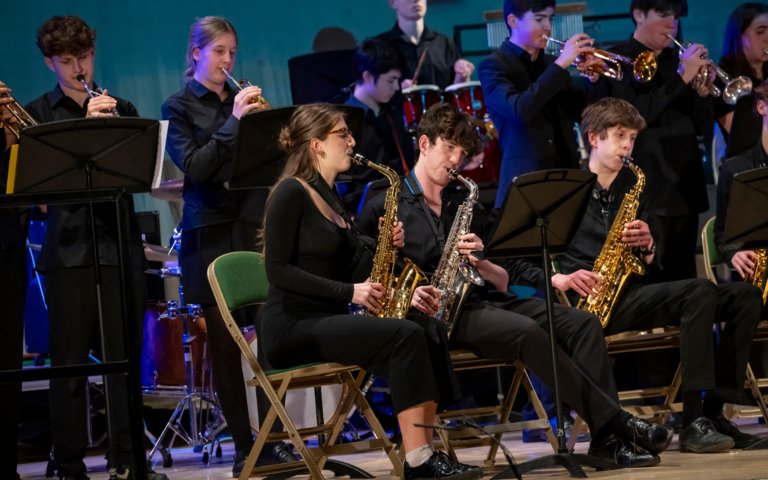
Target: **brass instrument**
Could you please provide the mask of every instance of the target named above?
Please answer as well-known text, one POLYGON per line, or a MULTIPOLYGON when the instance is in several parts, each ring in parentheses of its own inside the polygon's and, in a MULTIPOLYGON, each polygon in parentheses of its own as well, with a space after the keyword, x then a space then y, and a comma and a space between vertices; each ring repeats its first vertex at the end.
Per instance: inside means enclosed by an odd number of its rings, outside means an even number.
POLYGON ((753 275, 747 275, 744 280, 758 287, 762 292, 762 299, 764 306, 768 297, 768 249, 762 248, 754 251, 758 256, 753 275))
POLYGON ((418 284, 428 278, 410 259, 405 259, 405 266, 398 277, 394 272, 398 252, 392 240, 392 228, 397 222, 397 213, 400 188, 400 177, 392 168, 375 163, 356 153, 352 158, 353 163, 371 168, 382 174, 389 180, 390 184, 386 194, 383 220, 379 229, 376 251, 373 260, 373 266, 370 276, 371 282, 383 284, 386 294, 377 316, 404 319, 410 307, 411 298, 418 284))
POLYGON ((577 307, 597 316, 603 328, 607 326, 612 312, 617 303, 625 283, 632 274, 645 275, 645 266, 634 254, 631 247, 622 241, 622 233, 626 224, 636 219, 640 196, 645 184, 645 176, 641 169, 632 163, 631 157, 624 156, 623 162, 637 177, 636 183, 624 197, 601 251, 594 264, 593 272, 601 277, 599 290, 579 300, 577 307))
MULTIPOLYGON (((714 62, 706 56, 701 56, 713 69, 715 73, 715 78, 711 75, 708 67, 702 68, 692 83, 692 87, 697 90, 701 87, 706 87, 710 95, 716 97, 722 97, 725 102, 730 105, 735 105, 740 98, 751 93, 753 86, 751 79, 745 76, 740 76, 732 79, 725 71, 714 62), (714 82, 717 77, 723 84, 722 88, 715 85, 714 82)), ((679 55, 682 59, 683 52, 692 44, 689 42, 680 43, 676 38, 669 34, 666 36, 671 39, 679 49, 679 55)))
MULTIPOLYGON (((647 51, 640 53, 634 60, 630 58, 600 49, 595 49, 590 55, 600 59, 606 63, 605 67, 594 66, 586 67, 584 55, 579 55, 574 62, 574 65, 582 75, 598 74, 619 81, 623 79, 623 70, 620 64, 625 64, 631 66, 633 71, 633 76, 636 81, 643 83, 650 81, 654 76, 657 70, 657 62, 653 52, 647 51)), ((545 35, 545 39, 563 47, 566 43, 545 35)))
MULTIPOLYGON (((226 69, 222 68, 222 71, 233 86, 237 91, 241 91, 246 88, 253 86, 249 81, 244 79, 239 82, 232 77, 230 73, 226 69)), ((252 99, 249 103, 255 103, 260 105, 262 110, 271 108, 271 105, 267 101, 262 95, 258 95, 252 99)))
MULTIPOLYGON (((83 74, 79 74, 76 78, 82 85, 84 89, 91 99, 103 95, 103 90, 97 87, 95 90, 90 88, 83 74)), ((120 115, 115 106, 107 112, 106 110, 102 113, 110 113, 114 117, 119 117, 120 115)))
POLYGON ((5 127, 18 139, 22 130, 25 128, 39 124, 18 102, 18 101, 7 93, 2 96, 5 98, 11 98, 12 102, 2 106, 8 109, 12 116, 16 119, 17 123, 12 123, 0 120, 0 127, 5 127))
POLYGON ((449 176, 462 182, 470 192, 458 209, 450 231, 446 240, 443 252, 437 268, 432 277, 431 284, 441 293, 440 306, 434 317, 446 325, 448 336, 451 335, 460 310, 472 285, 482 286, 485 282, 479 274, 460 253, 458 246, 461 236, 469 232, 472 218, 474 206, 478 199, 479 190, 475 182, 458 174, 455 170, 448 169, 449 176))

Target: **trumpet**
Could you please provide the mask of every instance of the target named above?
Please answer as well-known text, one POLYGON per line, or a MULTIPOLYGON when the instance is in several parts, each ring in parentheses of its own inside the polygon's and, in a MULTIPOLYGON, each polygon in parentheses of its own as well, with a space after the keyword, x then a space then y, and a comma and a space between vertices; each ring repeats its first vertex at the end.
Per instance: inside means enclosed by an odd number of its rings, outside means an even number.
MULTIPOLYGON (((248 87, 253 86, 249 81, 244 79, 239 82, 234 79, 231 75, 226 69, 222 68, 222 71, 230 82, 238 91, 242 91, 243 89, 248 87)), ((248 103, 254 103, 259 104, 262 108, 260 109, 270 109, 271 107, 267 101, 262 95, 258 95, 248 103)))
POLYGON ((11 99, 10 103, 4 105, 4 106, 16 120, 16 123, 8 122, 4 120, 0 120, 0 127, 6 128, 18 139, 22 130, 28 127, 33 126, 39 123, 19 104, 17 100, 10 95, 6 93, 2 97, 11 99))
MULTIPOLYGON (((740 76, 732 79, 726 72, 706 56, 702 56, 702 60, 707 60, 708 64, 712 67, 715 73, 715 77, 710 74, 708 66, 702 68, 692 83, 693 88, 706 87, 710 95, 717 97, 721 96, 725 102, 730 105, 735 105, 740 98, 751 93, 753 86, 752 82, 747 76, 740 76), (723 84, 722 89, 714 84, 715 79, 719 78, 723 84)), ((675 44, 679 49, 679 56, 682 58, 683 51, 687 49, 692 43, 688 42, 681 43, 676 38, 669 34, 666 34, 675 44)))
MULTIPOLYGON (((584 65, 586 59, 584 55, 579 55, 574 62, 574 65, 582 75, 598 74, 619 81, 623 79, 623 72, 621 64, 632 66, 633 76, 636 81, 643 83, 650 81, 655 75, 657 68, 657 62, 655 57, 651 51, 641 52, 633 61, 633 59, 601 49, 595 49, 590 55, 600 59, 606 63, 606 67, 596 66, 590 66, 588 67, 584 65)), ((560 46, 564 46, 565 42, 544 35, 545 39, 560 46)))
MULTIPOLYGON (((83 74, 79 74, 76 78, 82 85, 84 89, 91 99, 103 95, 103 90, 97 87, 95 90, 90 88, 83 74)), ((116 107, 114 107, 108 111, 104 111, 103 113, 110 113, 114 117, 121 117, 116 107)))

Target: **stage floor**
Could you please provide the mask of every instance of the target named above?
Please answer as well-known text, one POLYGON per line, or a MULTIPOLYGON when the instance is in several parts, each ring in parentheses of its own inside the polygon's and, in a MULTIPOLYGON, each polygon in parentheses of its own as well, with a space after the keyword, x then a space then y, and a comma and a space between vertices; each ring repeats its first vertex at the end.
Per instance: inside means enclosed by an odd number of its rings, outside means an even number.
MULTIPOLYGON (((697 480, 709 479, 726 480, 747 480, 768 479, 768 450, 747 451, 737 450, 716 454, 682 454, 677 451, 677 435, 668 450, 661 455, 661 465, 654 467, 599 472, 586 468, 586 473, 590 478, 603 479, 627 479, 631 480, 671 478, 697 480)), ((231 442, 225 442, 222 458, 213 457, 210 466, 202 465, 202 454, 193 452, 190 448, 176 448, 172 449, 173 465, 170 469, 160 466, 160 455, 156 456, 154 470, 167 474, 170 480, 217 480, 231 478, 233 448, 231 442)), ((334 457, 354 464, 368 471, 377 478, 388 478, 391 465, 382 453, 363 453, 342 457, 334 457)), ((542 443, 528 444, 522 443, 519 432, 504 436, 504 443, 513 453, 518 463, 552 453, 548 445, 542 443)), ((24 480, 45 480, 45 462, 21 464, 18 470, 24 480)), ((105 471, 103 456, 93 456, 86 459, 91 480, 107 480, 109 476, 105 471)), ((457 451, 461 460, 474 465, 481 465, 486 451, 483 447, 457 451)), ((524 478, 542 479, 555 478, 571 478, 564 470, 543 470, 526 474, 524 478)), ((741 427, 746 431, 763 436, 768 436, 768 427, 749 422, 741 427)), ((577 443, 576 452, 586 453, 588 443, 577 443)), ((496 463, 502 467, 506 462, 500 453, 496 463)), ((488 471, 487 479, 495 472, 488 471)), ((328 478, 333 474, 326 471, 328 478)))

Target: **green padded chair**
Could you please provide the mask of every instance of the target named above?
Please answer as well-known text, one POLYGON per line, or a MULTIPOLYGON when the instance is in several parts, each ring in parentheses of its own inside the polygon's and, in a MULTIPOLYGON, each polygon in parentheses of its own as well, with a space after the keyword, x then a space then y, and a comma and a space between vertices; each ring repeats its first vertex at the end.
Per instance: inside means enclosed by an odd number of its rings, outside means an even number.
MULTIPOLYGON (((758 409, 737 409, 729 408, 728 417, 735 418, 762 417, 768 424, 768 409, 765 398, 761 392, 761 388, 768 388, 768 378, 757 378, 748 363, 746 377, 746 386, 750 391, 758 409)), ((717 266, 726 262, 726 258, 716 245, 714 231, 715 217, 711 217, 702 228, 701 237, 706 275, 709 280, 716 284, 718 283, 718 278, 715 270, 717 266)), ((752 341, 768 341, 768 321, 764 320, 759 323, 752 341)))
POLYGON ((240 308, 262 303, 266 300, 268 284, 261 254, 253 252, 234 252, 220 256, 209 265, 207 276, 227 328, 244 356, 253 373, 253 378, 247 382, 249 387, 262 387, 270 403, 270 409, 260 428, 260 432, 270 432, 277 418, 283 423, 284 431, 267 435, 259 434, 239 478, 244 480, 253 475, 264 476, 281 472, 308 470, 311 478, 318 480, 323 479, 322 470, 330 456, 378 449, 383 451, 391 461, 396 475, 402 476, 403 464, 359 387, 362 377, 354 378, 352 373, 360 371, 360 367, 331 363, 316 363, 283 370, 264 370, 235 322, 231 312, 240 308), (323 425, 307 428, 297 428, 285 408, 283 403, 288 390, 310 388, 338 384, 344 385, 342 396, 334 413, 323 425), (289 439, 300 455, 302 461, 261 467, 254 467, 265 442, 289 439), (351 443, 335 444, 346 419, 356 405, 376 438, 351 443), (317 436, 321 445, 316 448, 309 448, 303 440, 317 436))

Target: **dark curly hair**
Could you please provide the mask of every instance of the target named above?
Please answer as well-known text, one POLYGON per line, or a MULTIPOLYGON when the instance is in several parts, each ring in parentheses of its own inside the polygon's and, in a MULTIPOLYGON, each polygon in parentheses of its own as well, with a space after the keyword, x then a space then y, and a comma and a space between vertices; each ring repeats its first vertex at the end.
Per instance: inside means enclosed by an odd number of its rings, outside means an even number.
POLYGON ((438 138, 455 143, 463 148, 469 156, 475 155, 480 149, 479 141, 475 131, 475 126, 472 119, 466 112, 459 110, 451 103, 438 103, 429 108, 419 123, 417 136, 426 135, 433 146, 438 138))
POLYGON ((66 54, 77 55, 95 46, 96 31, 90 27, 78 16, 53 16, 44 22, 37 30, 37 45, 44 57, 51 57, 66 54))

